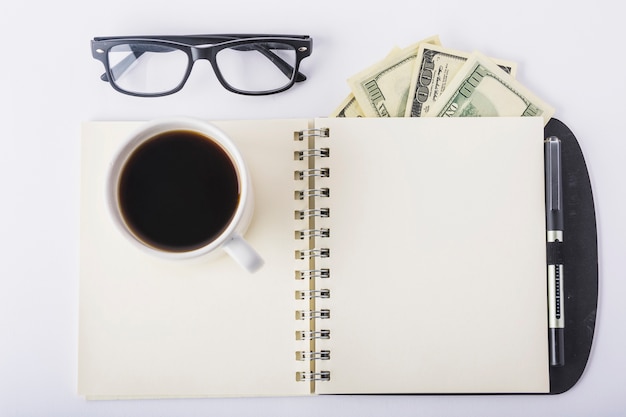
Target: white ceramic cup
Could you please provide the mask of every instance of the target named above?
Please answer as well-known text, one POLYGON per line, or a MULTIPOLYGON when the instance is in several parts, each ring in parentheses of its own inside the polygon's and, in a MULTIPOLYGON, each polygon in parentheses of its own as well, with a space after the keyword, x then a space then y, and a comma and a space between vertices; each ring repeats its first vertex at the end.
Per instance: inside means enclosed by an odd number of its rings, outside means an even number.
POLYGON ((258 254, 242 237, 251 222, 254 206, 252 186, 250 175, 242 156, 236 146, 225 133, 210 123, 190 118, 169 118, 149 122, 130 135, 110 164, 106 190, 106 198, 113 221, 121 233, 139 248, 161 258, 177 260, 193 259, 213 255, 224 251, 245 269, 251 272, 258 270, 264 263, 258 254), (220 233, 198 247, 187 250, 171 250, 149 242, 133 230, 126 218, 120 204, 120 180, 129 160, 140 146, 160 135, 174 131, 190 131, 219 146, 228 156, 237 175, 239 199, 232 216, 220 233))

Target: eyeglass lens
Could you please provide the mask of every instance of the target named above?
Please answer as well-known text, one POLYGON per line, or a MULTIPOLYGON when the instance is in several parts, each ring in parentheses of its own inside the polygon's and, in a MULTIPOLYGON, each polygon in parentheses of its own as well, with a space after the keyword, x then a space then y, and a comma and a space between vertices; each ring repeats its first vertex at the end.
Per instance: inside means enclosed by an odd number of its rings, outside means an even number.
POLYGON ((296 51, 290 44, 261 42, 242 45, 241 47, 226 48, 219 51, 216 56, 216 64, 226 83, 238 90, 250 92, 272 91, 283 87, 291 83, 296 62, 296 51), (287 64, 281 65, 280 60, 287 64))
POLYGON ((155 94, 168 92, 174 89, 183 81, 189 62, 187 54, 176 48, 148 43, 144 44, 138 43, 122 44, 114 46, 109 50, 108 57, 113 82, 122 90, 139 94, 155 94))
MULTIPOLYGON (((109 51, 108 58, 113 82, 122 90, 138 94, 159 94, 169 92, 177 88, 184 79, 189 67, 189 59, 186 53, 176 48, 152 43, 133 43, 113 46, 109 51)), ((260 92, 276 90, 285 87, 292 82, 296 60, 296 52, 293 46, 277 42, 253 42, 222 49, 216 55, 216 63, 223 80, 234 89, 246 92, 260 92)))

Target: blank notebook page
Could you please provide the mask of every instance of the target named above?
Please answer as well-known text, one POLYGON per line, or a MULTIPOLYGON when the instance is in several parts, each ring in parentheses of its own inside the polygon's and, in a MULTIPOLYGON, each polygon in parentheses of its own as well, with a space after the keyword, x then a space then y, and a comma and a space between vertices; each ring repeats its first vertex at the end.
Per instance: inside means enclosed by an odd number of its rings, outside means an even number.
POLYGON ((323 203, 330 207, 331 217, 320 224, 331 229, 331 236, 322 244, 331 248, 331 279, 323 285, 331 290, 331 299, 318 301, 318 308, 331 308, 331 318, 322 326, 331 328, 332 339, 319 342, 317 350, 331 349, 331 360, 319 362, 319 369, 331 371, 330 381, 317 383, 317 393, 400 393, 549 392, 547 329, 543 141, 543 122, 537 118, 469 118, 423 119, 317 119, 317 127, 330 127, 330 138, 324 142, 330 149, 330 158, 322 163, 330 168, 331 177, 318 183, 330 187, 330 197, 323 203))

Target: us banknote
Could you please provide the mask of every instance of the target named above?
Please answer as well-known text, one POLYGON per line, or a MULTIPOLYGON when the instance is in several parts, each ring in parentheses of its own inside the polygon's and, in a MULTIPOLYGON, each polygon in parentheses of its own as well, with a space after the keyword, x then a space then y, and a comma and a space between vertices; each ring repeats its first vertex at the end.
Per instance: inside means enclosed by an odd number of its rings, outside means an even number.
MULTIPOLYGON (((337 108, 331 113, 330 117, 366 117, 353 94, 350 93, 337 108)), ((401 51, 401 48, 397 47, 394 47, 385 59, 386 59, 401 51)))
POLYGON ((418 51, 419 45, 423 43, 440 44, 439 36, 433 36, 392 54, 383 60, 350 78, 348 83, 357 102, 366 117, 404 117, 409 91, 410 81, 418 51))
POLYGON ((484 117, 507 116, 541 116, 546 124, 554 113, 554 109, 500 68, 492 61, 481 53, 475 52, 468 59, 456 75, 452 83, 447 86, 446 90, 429 112, 429 116, 444 117, 460 117, 473 116, 484 117))
MULTIPOLYGON (((442 94, 471 54, 437 45, 423 44, 419 47, 409 89, 409 96, 404 117, 425 117, 442 94)), ((492 59, 500 68, 514 77, 517 69, 517 63, 496 59, 492 59)))
POLYGON ((353 94, 351 92, 338 107, 331 113, 330 117, 365 117, 353 94))

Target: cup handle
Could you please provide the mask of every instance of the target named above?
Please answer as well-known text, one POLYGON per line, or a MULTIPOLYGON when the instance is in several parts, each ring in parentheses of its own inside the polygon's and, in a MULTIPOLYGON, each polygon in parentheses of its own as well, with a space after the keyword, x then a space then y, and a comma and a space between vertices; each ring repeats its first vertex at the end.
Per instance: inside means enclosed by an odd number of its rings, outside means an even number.
POLYGON ((224 244, 223 249, 238 263, 249 272, 253 273, 260 269, 264 262, 260 256, 240 235, 236 234, 233 238, 224 244))

